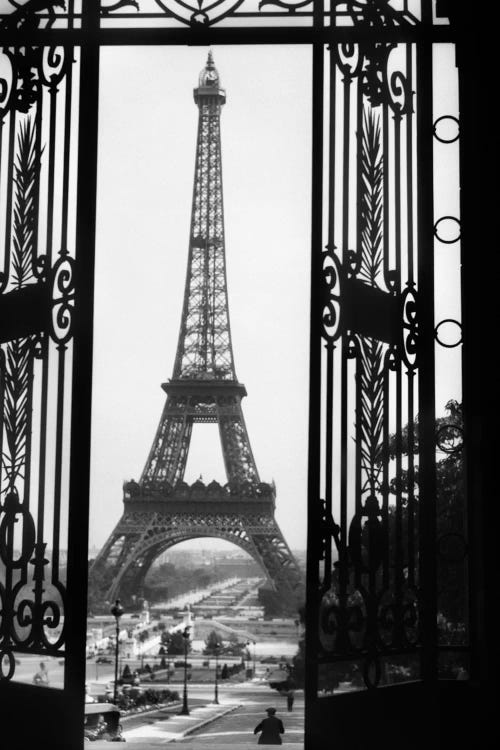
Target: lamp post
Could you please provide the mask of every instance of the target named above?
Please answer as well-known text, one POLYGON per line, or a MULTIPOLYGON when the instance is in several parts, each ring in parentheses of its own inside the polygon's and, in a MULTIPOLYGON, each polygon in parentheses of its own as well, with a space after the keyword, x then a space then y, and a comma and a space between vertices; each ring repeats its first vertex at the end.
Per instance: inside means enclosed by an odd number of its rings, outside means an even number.
POLYGON ((183 700, 183 705, 180 714, 183 715, 189 715, 188 703, 187 696, 187 658, 189 638, 189 633, 190 627, 188 626, 183 631, 182 635, 184 642, 184 677, 183 700))
POLYGON ((119 621, 124 611, 118 598, 115 603, 111 609, 111 613, 115 619, 116 627, 115 661, 115 669, 114 692, 113 702, 116 704, 117 700, 117 691, 118 669, 119 645, 119 634, 120 630, 119 625, 119 621))
POLYGON ((214 700, 214 704, 219 704, 218 693, 218 659, 219 649, 221 645, 218 641, 214 644, 215 662, 215 679, 214 700))
POLYGON ((170 683, 170 658, 169 649, 171 641, 171 636, 167 635, 164 640, 165 648, 166 648, 167 664, 167 683, 170 683))
POLYGON ((251 658, 249 647, 251 644, 250 640, 246 642, 245 657, 245 672, 247 672, 249 667, 249 663, 251 658))

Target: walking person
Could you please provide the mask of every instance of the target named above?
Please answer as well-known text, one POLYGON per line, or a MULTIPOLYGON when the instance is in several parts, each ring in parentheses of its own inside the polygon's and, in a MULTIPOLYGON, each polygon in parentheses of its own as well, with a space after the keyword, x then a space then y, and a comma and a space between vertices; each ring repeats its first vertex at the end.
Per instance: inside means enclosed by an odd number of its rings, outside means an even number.
POLYGON ((294 695, 294 691, 291 687, 287 692, 286 694, 287 700, 287 708, 289 712, 293 711, 294 695))
POLYGON ((39 669, 35 674, 33 678, 33 683, 37 685, 42 685, 49 686, 49 681, 48 672, 44 662, 40 662, 39 669))
POLYGON ((267 718, 263 719, 254 729, 254 734, 261 732, 258 742, 258 744, 270 744, 281 745, 282 743, 281 734, 284 734, 284 727, 281 719, 275 716, 276 712, 276 708, 269 708, 265 710, 268 714, 267 718))

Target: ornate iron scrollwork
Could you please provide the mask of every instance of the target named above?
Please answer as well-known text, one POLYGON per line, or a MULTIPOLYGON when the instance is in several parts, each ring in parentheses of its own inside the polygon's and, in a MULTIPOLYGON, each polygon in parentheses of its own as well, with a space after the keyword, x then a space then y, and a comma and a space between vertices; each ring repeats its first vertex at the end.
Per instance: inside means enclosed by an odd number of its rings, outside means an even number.
POLYGON ((52 335, 59 344, 63 344, 68 342, 72 335, 72 316, 75 298, 74 279, 74 262, 70 255, 61 255, 58 259, 52 270, 52 299, 53 303, 52 318, 52 335))
MULTIPOLYGON (((71 316, 74 300, 73 269, 74 260, 67 248, 68 222, 68 191, 62 188, 69 185, 71 105, 56 116, 57 97, 70 103, 73 54, 65 45, 7 46, 0 51, 0 153, 7 178, 3 183, 2 219, 6 227, 4 264, 0 277, 0 304, 14 313, 3 327, 1 355, 1 402, 3 447, 0 516, 0 558, 5 568, 5 582, 0 587, 1 609, 0 626, 1 680, 15 677, 15 651, 64 656, 64 610, 66 591, 60 564, 60 522, 65 491, 62 478, 65 462, 62 453, 66 398, 64 378, 66 349, 72 335, 71 316), (51 243, 56 227, 55 215, 61 219, 61 252, 55 253, 51 243), (54 522, 51 540, 44 540, 49 512, 54 522), (40 228, 44 211, 47 218, 46 236, 42 243, 40 228), (54 357, 59 361, 54 374, 48 377, 54 357), (54 202, 61 199, 60 211, 54 210, 54 202), (59 146, 67 158, 58 159, 59 146), (56 342, 55 349, 49 340, 50 335, 56 342), (44 169, 48 180, 40 179, 44 169), (49 453, 54 465, 49 466, 49 453)), ((64 3, 30 0, 0 21, 0 31, 47 29, 55 23, 58 8, 65 8, 64 3)))
POLYGON ((328 340, 333 341, 337 339, 341 333, 341 309, 340 302, 342 286, 342 267, 336 254, 328 251, 324 255, 323 264, 322 287, 323 315, 322 314, 323 328, 323 334, 328 340))

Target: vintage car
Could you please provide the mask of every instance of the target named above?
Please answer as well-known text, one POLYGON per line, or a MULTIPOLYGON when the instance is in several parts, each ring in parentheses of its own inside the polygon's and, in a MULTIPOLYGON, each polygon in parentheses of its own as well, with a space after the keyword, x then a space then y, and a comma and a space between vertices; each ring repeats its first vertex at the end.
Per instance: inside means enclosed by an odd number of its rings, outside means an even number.
POLYGON ((122 728, 120 722, 120 711, 113 703, 87 703, 85 705, 84 742, 97 741, 110 741, 117 742, 126 740, 122 736, 122 728))

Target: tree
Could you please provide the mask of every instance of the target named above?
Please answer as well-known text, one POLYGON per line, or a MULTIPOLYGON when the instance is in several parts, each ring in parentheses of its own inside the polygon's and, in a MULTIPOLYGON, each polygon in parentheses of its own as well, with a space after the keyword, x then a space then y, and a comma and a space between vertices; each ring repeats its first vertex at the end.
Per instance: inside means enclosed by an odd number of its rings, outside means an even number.
POLYGON ((205 641, 205 647, 203 651, 204 655, 210 655, 215 654, 216 650, 221 644, 221 638, 216 630, 212 630, 208 635, 205 641))
MULTIPOLYGON (((184 639, 181 632, 177 631, 170 635, 170 640, 167 647, 167 653, 170 655, 184 655, 184 647, 185 649, 184 639)), ((187 652, 189 653, 191 649, 191 642, 189 638, 187 641, 187 652)))
MULTIPOLYGON (((449 631, 447 636, 442 633, 442 637, 460 644, 463 635, 466 606, 465 563, 460 558, 460 547, 466 532, 466 516, 463 456, 461 445, 463 429, 462 405, 454 399, 445 404, 446 415, 436 418, 435 426, 437 459, 436 464, 436 526, 439 549, 437 574, 439 623, 442 631, 449 631)), ((396 494, 399 484, 402 495, 402 508, 403 528, 405 528, 408 516, 408 496, 412 488, 408 470, 403 468, 400 475, 395 475, 390 482, 390 493, 396 494)), ((401 433, 401 449, 404 456, 409 456, 411 450, 410 429, 407 423, 401 433)), ((413 455, 417 459, 419 447, 419 421, 417 416, 413 428, 413 455)), ((392 505, 389 510, 389 530, 391 545, 395 535, 395 509, 392 505)), ((413 489, 417 509, 419 494, 419 468, 417 463, 414 470, 413 489)), ((389 458, 394 459, 397 452, 397 436, 392 434, 389 441, 389 458)), ((418 551, 418 512, 415 518, 415 547, 418 551)))

